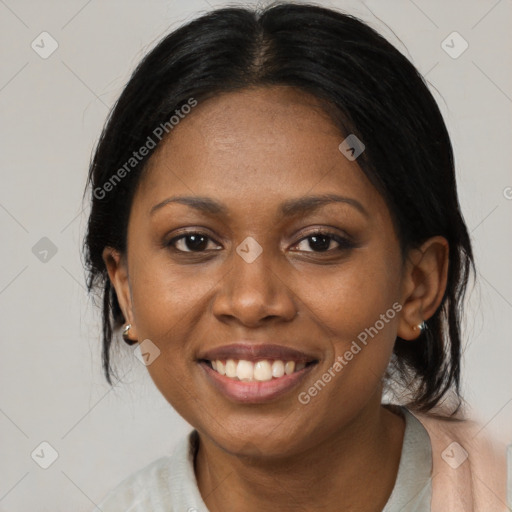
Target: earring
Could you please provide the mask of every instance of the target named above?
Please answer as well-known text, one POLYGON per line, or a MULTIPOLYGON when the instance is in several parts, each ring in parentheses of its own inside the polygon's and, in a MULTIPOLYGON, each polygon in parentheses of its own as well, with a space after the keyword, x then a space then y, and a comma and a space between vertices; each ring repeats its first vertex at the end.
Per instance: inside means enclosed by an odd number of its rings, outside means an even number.
POLYGON ((420 331, 420 335, 427 327, 427 326, 425 322, 426 321, 422 321, 421 323, 412 327, 413 331, 415 331, 419 330, 420 331))
POLYGON ((133 340, 128 337, 128 334, 131 327, 131 324, 127 324, 124 328, 122 333, 122 337, 125 342, 129 345, 133 345, 137 343, 137 340, 133 340))

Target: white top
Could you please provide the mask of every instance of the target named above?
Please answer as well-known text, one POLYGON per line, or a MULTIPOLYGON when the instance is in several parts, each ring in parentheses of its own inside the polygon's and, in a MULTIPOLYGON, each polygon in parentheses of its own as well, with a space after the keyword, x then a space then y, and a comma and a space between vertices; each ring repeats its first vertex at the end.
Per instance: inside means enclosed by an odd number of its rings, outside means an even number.
MULTIPOLYGON (((180 440, 172 455, 162 457, 124 479, 118 486, 108 493, 102 502, 95 508, 94 512, 192 512, 209 512, 200 494, 194 472, 194 458, 198 440, 197 431, 195 430, 180 440)), ((400 407, 405 417, 406 424, 399 467, 394 489, 382 512, 430 512, 431 495, 432 451, 429 435, 421 423, 405 407, 400 407)))

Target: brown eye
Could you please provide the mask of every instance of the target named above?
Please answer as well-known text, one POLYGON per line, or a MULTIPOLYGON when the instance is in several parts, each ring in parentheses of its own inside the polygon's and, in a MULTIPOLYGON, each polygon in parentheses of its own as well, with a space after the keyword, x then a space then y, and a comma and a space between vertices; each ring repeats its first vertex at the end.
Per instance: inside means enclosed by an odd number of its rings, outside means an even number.
POLYGON ((335 234, 327 232, 318 232, 303 238, 295 247, 297 247, 299 251, 310 252, 325 252, 337 250, 341 250, 353 247, 353 244, 347 239, 335 234))
POLYGON ((184 252, 202 252, 209 249, 215 249, 219 247, 206 235, 201 233, 197 233, 186 233, 172 239, 167 245, 174 247, 177 251, 184 252), (213 247, 209 246, 211 243, 213 247))

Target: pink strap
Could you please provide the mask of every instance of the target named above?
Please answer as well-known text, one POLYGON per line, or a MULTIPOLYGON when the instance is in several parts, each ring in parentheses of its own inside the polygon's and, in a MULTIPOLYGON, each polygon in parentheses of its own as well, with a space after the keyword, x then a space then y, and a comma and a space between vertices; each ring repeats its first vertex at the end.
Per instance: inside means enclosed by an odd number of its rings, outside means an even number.
POLYGON ((506 446, 485 436, 481 426, 470 420, 459 422, 442 420, 418 413, 413 413, 426 429, 431 439, 433 464, 432 473, 432 501, 431 512, 509 512, 506 503, 506 446))

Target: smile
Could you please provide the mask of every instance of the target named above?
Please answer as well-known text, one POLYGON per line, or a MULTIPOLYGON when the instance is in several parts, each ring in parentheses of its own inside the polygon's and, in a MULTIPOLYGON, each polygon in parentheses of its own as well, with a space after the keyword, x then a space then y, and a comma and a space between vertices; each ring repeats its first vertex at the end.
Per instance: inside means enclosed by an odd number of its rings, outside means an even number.
POLYGON ((273 401, 297 388, 319 361, 321 355, 298 350, 287 346, 271 344, 255 344, 244 341, 209 349, 200 353, 197 362, 202 370, 207 382, 218 392, 231 401, 239 403, 264 403, 273 401))
POLYGON ((290 375, 303 369, 308 365, 313 364, 313 361, 308 363, 291 361, 275 360, 266 360, 250 361, 242 359, 238 360, 234 359, 221 360, 206 361, 214 371, 229 378, 241 381, 251 382, 256 381, 263 382, 281 378, 285 375, 290 375))

